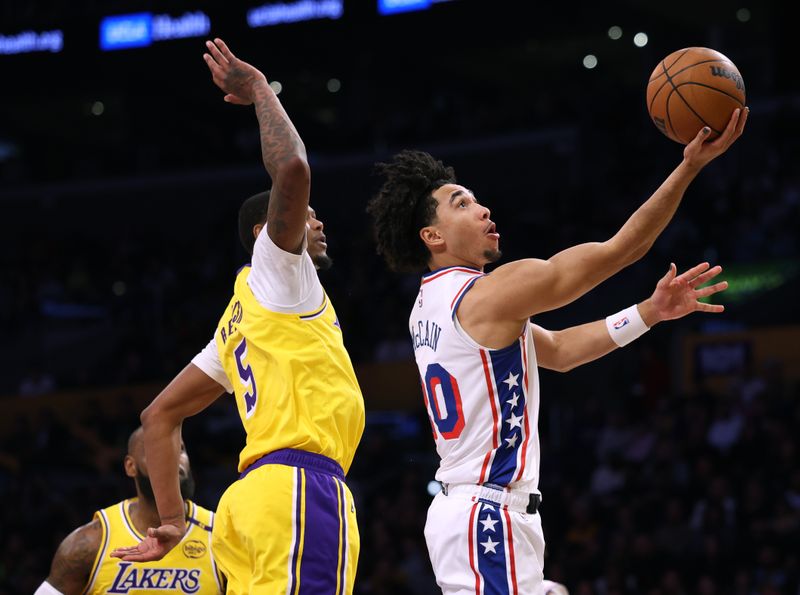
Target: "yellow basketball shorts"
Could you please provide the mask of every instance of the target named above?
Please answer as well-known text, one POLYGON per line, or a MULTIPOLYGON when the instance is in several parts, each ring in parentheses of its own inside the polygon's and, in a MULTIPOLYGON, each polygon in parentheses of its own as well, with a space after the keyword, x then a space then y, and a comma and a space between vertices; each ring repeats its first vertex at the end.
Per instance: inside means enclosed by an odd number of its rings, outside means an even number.
POLYGON ((219 503, 212 534, 214 555, 227 580, 227 594, 232 595, 280 594, 293 595, 328 595, 352 594, 360 544, 353 498, 345 483, 341 467, 334 461, 321 455, 290 449, 283 449, 263 456, 242 473, 239 479, 226 490, 219 503))

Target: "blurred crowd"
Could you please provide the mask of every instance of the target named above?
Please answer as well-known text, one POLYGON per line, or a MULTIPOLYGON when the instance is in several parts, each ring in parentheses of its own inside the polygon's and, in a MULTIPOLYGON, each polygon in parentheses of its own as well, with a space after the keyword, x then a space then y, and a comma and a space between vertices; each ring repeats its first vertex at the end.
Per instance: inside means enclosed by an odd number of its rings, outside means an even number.
MULTIPOLYGON (((338 29, 307 24, 313 66, 302 51, 282 53, 276 65, 268 45, 293 39, 292 30, 276 28, 269 38, 241 34, 241 54, 286 83, 280 97, 306 141, 313 174, 312 204, 324 222, 335 267, 323 279, 343 323, 349 351, 356 363, 408 358, 405 322, 418 279, 389 274, 376 256, 364 207, 377 186, 372 165, 403 148, 425 148, 455 167, 460 179, 489 207, 501 233, 505 259, 548 256, 572 244, 607 239, 679 162, 682 147, 665 139, 646 119, 643 79, 667 48, 696 36, 733 55, 747 82, 751 115, 742 140, 694 181, 680 210, 641 266, 613 281, 616 293, 642 297, 672 261, 682 268, 704 260, 722 264, 798 261, 800 220, 800 123, 796 85, 783 74, 785 34, 781 2, 745 23, 729 12, 703 7, 714 16, 701 32, 700 22, 676 14, 680 27, 662 27, 649 46, 638 49, 608 41, 595 13, 614 20, 634 9, 612 5, 575 14, 568 6, 540 7, 542 17, 597 48, 602 61, 596 70, 584 69, 562 36, 531 32, 525 24, 470 3, 451 3, 413 21, 420 35, 433 35, 454 18, 485 17, 483 34, 467 44, 441 44, 422 56, 409 49, 403 18, 375 20, 383 52, 368 56, 362 51, 364 30, 356 27, 351 43, 330 44, 338 29), (326 92, 324 72, 342 77, 340 93, 326 92), (501 62, 514 74, 499 75, 501 62)), ((0 112, 0 140, 18 147, 0 157, 0 217, 7 222, 0 240, 0 324, 14 340, 0 343, 0 395, 33 395, 72 388, 168 379, 206 343, 229 294, 234 272, 248 259, 236 241, 236 210, 241 201, 270 183, 260 164, 258 129, 251 111, 222 103, 191 42, 154 53, 109 54, 109 69, 57 68, 58 61, 46 60, 39 67, 66 87, 61 110, 37 109, 41 98, 4 97, 10 108, 0 112), (149 87, 137 81, 161 57, 157 67, 177 63, 174 97, 182 110, 169 109, 149 100, 149 87), (108 92, 107 110, 98 118, 77 100, 78 89, 96 87, 108 92), (64 139, 53 143, 47 134, 58 130, 64 139)), ((595 318, 604 313, 583 305, 566 324, 595 318)), ((26 70, 23 57, 8 63, 13 72, 26 70)), ((66 53, 62 59, 69 65, 81 54, 66 53)), ((91 15, 103 7, 92 2, 85 4, 91 15)), ((49 5, 38 12, 59 13, 49 5)))
MULTIPOLYGON (((15 340, 0 344, 0 357, 10 365, 0 379, 0 394, 43 394, 52 390, 157 380, 170 377, 210 339, 211 333, 228 299, 234 273, 247 259, 236 238, 236 211, 242 199, 266 186, 267 177, 256 164, 245 176, 209 183, 189 177, 178 187, 160 178, 147 179, 132 190, 123 182, 72 196, 32 199, 39 208, 31 209, 29 201, 8 201, 2 206, 16 225, 0 238, 3 263, 0 286, 0 323, 15 340), (105 203, 132 207, 120 215, 105 203)), ((491 149, 479 143, 435 146, 432 152, 454 166, 461 179, 490 208, 503 238, 504 260, 529 256, 546 257, 575 243, 607 239, 658 185, 680 158, 680 148, 649 128, 609 134, 621 121, 610 112, 604 124, 551 131, 548 136, 498 137, 491 149), (619 159, 628 151, 637 157, 619 159)), ((683 269, 705 259, 727 267, 738 264, 797 263, 800 252, 800 176, 791 158, 800 156, 800 134, 790 134, 797 121, 783 111, 754 107, 749 127, 739 144, 700 174, 672 222, 642 262, 605 284, 617 294, 643 300, 671 261, 683 269)), ((384 157, 378 154, 346 164, 311 155, 315 176, 312 204, 325 224, 335 268, 321 275, 343 322, 348 349, 356 363, 409 358, 406 324, 408 306, 417 294, 418 278, 389 273, 376 255, 364 207, 377 182, 371 175, 372 164, 384 157)), ((580 304, 565 325, 605 316, 603 299, 580 304)), ((794 309, 770 311, 774 323, 787 321, 794 309)), ((626 304, 608 303, 610 309, 626 304)))
MULTIPOLYGON (((800 479, 797 432, 800 422, 800 391, 782 380, 781 370, 757 371, 725 391, 684 394, 672 381, 669 330, 659 330, 625 350, 591 366, 589 374, 543 375, 541 508, 547 539, 547 575, 568 585, 574 595, 797 595, 800 591, 800 479)), ((86 203, 60 198, 39 201, 42 211, 19 208, 16 227, 4 237, 0 316, 11 340, 0 347, 5 363, 0 389, 6 397, 31 398, 57 391, 167 381, 205 344, 230 291, 234 271, 246 258, 235 235, 235 215, 240 199, 260 188, 250 179, 204 189, 195 184, 177 193, 156 180, 145 190, 94 193, 86 203), (137 205, 128 216, 112 216, 97 205, 111 193, 120 204, 137 205)), ((679 149, 652 132, 623 132, 600 143, 604 131, 582 138, 579 126, 546 138, 502 139, 487 162, 485 146, 443 146, 440 154, 491 209, 504 239, 505 258, 547 255, 577 242, 607 237, 657 185, 678 158, 679 149), (609 160, 627 143, 654 159, 609 160)), ((684 267, 704 259, 724 264, 797 261, 800 220, 800 178, 785 155, 798 154, 798 136, 773 135, 786 114, 753 110, 753 127, 738 148, 707 169, 695 182, 675 219, 646 259, 570 308, 543 317, 543 324, 557 328, 597 318, 646 296, 671 260, 684 267)), ((72 529, 90 520, 93 511, 132 494, 132 484, 120 471, 125 441, 139 413, 122 398, 111 404, 98 399, 89 417, 67 426, 51 413, 17 425, 0 440, 0 595, 32 592, 45 575, 58 542, 72 529)), ((372 415, 349 479, 358 504, 362 541, 357 593, 395 595, 436 593, 422 533, 436 459, 420 406, 411 422, 372 415)), ((419 284, 416 277, 389 274, 376 256, 363 207, 372 185, 370 161, 338 167, 319 158, 312 203, 324 221, 335 264, 322 278, 337 308, 350 354, 357 363, 408 360, 412 355, 404 321, 419 284)), ((234 474, 242 432, 232 404, 223 400, 184 427, 198 482, 200 504, 213 506, 234 474)), ((797 319, 786 299, 761 317, 767 324, 797 319)), ((709 322, 697 314, 669 329, 696 328, 709 322)), ((742 325, 738 309, 717 319, 722 326, 742 325)), ((408 395, 410 409, 420 397, 408 395)))
MULTIPOLYGON (((114 68, 59 68, 64 94, 59 110, 51 108, 51 92, 4 96, 0 119, 0 329, 0 405, 59 392, 165 384, 206 344, 229 297, 235 272, 247 259, 236 235, 236 212, 243 199, 266 188, 255 118, 248 110, 233 111, 215 95, 195 49, 177 45, 171 54, 176 78, 170 106, 154 101, 149 59, 120 53, 114 68), (85 88, 95 88, 97 73, 108 78, 103 118, 90 115, 85 88)), ((314 61, 301 51, 284 52, 274 73, 286 82, 282 98, 307 143, 313 179, 311 204, 324 222, 334 267, 320 276, 337 310, 349 352, 356 365, 412 359, 406 321, 420 282, 416 276, 390 274, 376 255, 365 204, 378 185, 372 166, 402 148, 424 148, 455 167, 460 180, 489 208, 502 236, 503 258, 545 257, 579 242, 607 240, 680 161, 681 147, 664 138, 645 118, 643 76, 662 57, 654 47, 628 53, 602 43, 584 14, 580 38, 606 51, 597 70, 584 71, 556 31, 531 33, 525 18, 491 35, 474 29, 465 40, 409 49, 408 30, 401 23, 381 40, 387 52, 367 55, 360 36, 343 48, 337 32, 309 36, 314 61), (332 72, 343 79, 341 93, 323 90, 332 72)), ((687 392, 674 377, 677 332, 800 323, 795 300, 779 290, 768 307, 740 302, 715 319, 698 315, 662 326, 624 350, 567 375, 542 373, 542 514, 547 542, 546 575, 568 585, 574 595, 800 595, 800 392, 779 364, 748 371, 723 389, 708 385, 687 392)), ((558 329, 597 319, 647 297, 672 261, 682 270, 704 260, 725 266, 771 264, 796 273, 800 262, 800 100, 791 71, 787 40, 763 26, 747 38, 732 12, 702 33, 673 31, 675 48, 689 38, 732 49, 749 88, 750 119, 741 141, 696 178, 673 221, 646 257, 575 304, 535 321, 558 329)), ((0 595, 32 592, 43 579, 60 540, 99 509, 134 493, 121 468, 126 442, 141 409, 123 395, 98 399, 68 420, 44 407, 36 417, 15 419, 0 436, 0 595)), ((436 593, 422 532, 437 462, 419 394, 409 394, 407 412, 377 413, 366 394, 368 425, 348 480, 357 502, 362 544, 357 594, 403 595, 436 593)), ((243 433, 232 403, 225 398, 183 426, 202 505, 213 507, 233 478, 243 433)), ((260 66, 268 42, 257 36, 242 44, 260 66)), ((448 23, 445 16, 417 31, 421 39, 448 23)), ((11 63, 11 79, 29 67, 21 60, 11 63)), ((288 29, 277 40, 296 41, 288 29)))
MULTIPOLYGON (((798 427, 800 420, 800 387, 787 383, 779 366, 740 378, 722 391, 700 390, 692 394, 643 390, 642 376, 629 377, 613 386, 592 385, 580 394, 561 394, 560 375, 545 373, 542 379, 542 514, 547 544, 545 575, 568 585, 574 595, 791 595, 800 594, 800 477, 798 427)), ((137 412, 122 396, 115 404, 97 402, 70 425, 46 413, 32 424, 20 424, 0 441, 0 594, 31 593, 47 573, 50 559, 62 537, 90 519, 93 511, 133 494, 133 484, 121 471, 127 435, 134 426, 137 412)), ((436 463, 429 426, 420 403, 411 414, 372 414, 348 481, 356 500, 362 543, 356 594, 425 595, 436 592, 422 533, 436 463)), ((198 486, 196 501, 213 508, 226 485, 235 478, 236 455, 243 437, 233 404, 224 399, 185 425, 184 434, 198 486)), ((628 358, 664 357, 638 347, 628 358)))

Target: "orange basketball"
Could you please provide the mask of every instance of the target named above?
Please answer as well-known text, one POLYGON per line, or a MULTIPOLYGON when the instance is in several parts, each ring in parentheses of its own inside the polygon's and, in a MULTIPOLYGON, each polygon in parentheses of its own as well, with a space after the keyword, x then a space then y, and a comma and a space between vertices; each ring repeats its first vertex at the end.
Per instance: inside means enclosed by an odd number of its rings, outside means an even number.
POLYGON ((745 106, 745 84, 736 66, 724 55, 714 50, 701 47, 690 47, 673 52, 658 64, 649 78, 646 95, 648 113, 659 130, 671 139, 687 145, 705 125, 711 128, 709 139, 713 140, 724 131, 734 110, 745 106))

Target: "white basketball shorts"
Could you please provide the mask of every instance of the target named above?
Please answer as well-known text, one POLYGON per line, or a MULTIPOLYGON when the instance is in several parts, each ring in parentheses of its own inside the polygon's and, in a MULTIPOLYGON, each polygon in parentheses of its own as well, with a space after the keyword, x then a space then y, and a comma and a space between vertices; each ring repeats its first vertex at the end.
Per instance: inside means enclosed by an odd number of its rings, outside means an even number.
POLYGON ((440 492, 430 505, 425 528, 425 536, 436 580, 444 595, 540 595, 544 593, 543 568, 545 543, 539 514, 524 513, 524 506, 503 506, 480 497, 479 486, 468 486, 474 490, 448 490, 449 495, 440 492))

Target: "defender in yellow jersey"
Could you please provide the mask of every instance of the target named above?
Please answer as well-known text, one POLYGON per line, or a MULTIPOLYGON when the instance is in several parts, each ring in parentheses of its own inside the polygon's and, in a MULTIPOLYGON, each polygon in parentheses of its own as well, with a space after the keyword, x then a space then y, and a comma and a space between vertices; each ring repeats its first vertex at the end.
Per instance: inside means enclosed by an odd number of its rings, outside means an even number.
MULTIPOLYGON (((243 471, 263 455, 284 448, 294 448, 323 455, 339 463, 346 473, 349 468, 364 426, 364 407, 351 362, 343 344, 342 334, 334 308, 317 281, 312 293, 318 294, 322 300, 313 308, 297 313, 275 311, 267 293, 259 302, 247 279, 265 273, 248 265, 237 274, 234 295, 220 322, 214 339, 227 376, 232 379, 239 413, 247 434, 247 444, 240 456, 239 470, 243 471)), ((255 266, 259 266, 257 253, 266 253, 262 268, 268 270, 283 261, 294 260, 295 255, 283 253, 265 233, 261 233, 256 241, 255 266)), ((300 265, 316 277, 311 259, 306 252, 300 265)))
POLYGON ((157 518, 157 510, 147 472, 142 427, 131 434, 124 463, 126 474, 134 479, 138 497, 125 500, 96 512, 91 522, 77 529, 62 542, 53 560, 49 577, 37 590, 36 595, 73 594, 132 594, 181 593, 203 595, 217 595, 225 591, 224 580, 216 565, 211 542, 211 533, 215 517, 214 513, 197 505, 189 499, 194 491, 194 484, 185 448, 181 452, 178 469, 188 528, 179 545, 161 560, 140 564, 118 560, 108 555, 113 549, 144 538, 147 529, 157 518))
POLYGON ((182 421, 209 406, 223 389, 233 393, 248 438, 239 460, 240 479, 228 488, 220 501, 213 533, 214 552, 227 581, 228 594, 352 594, 359 547, 354 501, 344 481, 364 427, 364 404, 334 309, 319 281, 315 267, 329 262, 322 225, 309 205, 310 176, 303 143, 262 73, 234 56, 220 39, 207 43, 206 61, 216 84, 226 93, 226 102, 255 106, 261 133, 263 162, 273 181, 272 191, 249 198, 240 212, 240 233, 253 262, 238 273, 232 298, 217 327, 214 339, 164 390, 142 414, 147 452, 158 453, 158 461, 150 468, 162 525, 150 531, 148 540, 113 553, 128 562, 159 559, 174 547, 184 530, 173 462, 182 421), (261 200, 262 207, 255 219, 247 216, 261 200))

